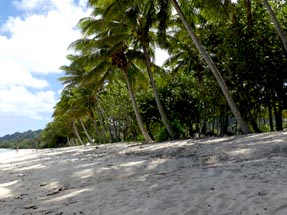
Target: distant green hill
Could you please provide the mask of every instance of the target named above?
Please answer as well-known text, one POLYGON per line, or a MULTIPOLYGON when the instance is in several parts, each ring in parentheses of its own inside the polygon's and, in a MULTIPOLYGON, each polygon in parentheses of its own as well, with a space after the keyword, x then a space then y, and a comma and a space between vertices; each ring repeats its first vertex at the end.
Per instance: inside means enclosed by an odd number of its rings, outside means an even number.
POLYGON ((18 147, 23 148, 33 148, 37 147, 37 143, 39 139, 40 135, 42 131, 41 129, 35 131, 29 130, 25 132, 16 132, 13 134, 9 134, 2 137, 0 137, 0 148, 14 148, 18 147))
POLYGON ((40 130, 36 130, 36 131, 29 130, 25 132, 14 132, 16 133, 9 135, 11 134, 6 135, 2 137, 0 137, 0 142, 5 141, 20 141, 26 139, 34 139, 39 137, 41 132, 42 132, 41 128, 40 130))

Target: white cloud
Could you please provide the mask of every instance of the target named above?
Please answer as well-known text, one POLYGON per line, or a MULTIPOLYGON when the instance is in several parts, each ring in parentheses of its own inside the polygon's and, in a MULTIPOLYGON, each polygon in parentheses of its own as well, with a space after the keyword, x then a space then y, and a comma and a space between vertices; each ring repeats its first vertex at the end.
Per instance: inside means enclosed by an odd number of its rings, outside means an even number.
POLYGON ((49 77, 54 74, 60 73, 59 67, 67 63, 66 56, 68 53, 67 49, 70 43, 81 37, 80 32, 74 28, 80 19, 90 15, 90 11, 85 7, 87 0, 80 0, 77 6, 73 0, 15 0, 13 2, 21 12, 20 16, 9 17, 5 23, 0 27, 0 68, 1 72, 0 85, 0 113, 13 114, 33 118, 41 118, 48 113, 52 113, 54 105, 56 104, 57 90, 49 85, 48 81, 34 77, 37 74, 43 77, 49 77))
POLYGON ((31 87, 39 89, 49 86, 49 83, 45 80, 38 79, 34 78, 28 70, 20 64, 14 61, 0 59, 1 70, 3 71, 3 74, 0 80, 0 88, 6 88, 10 86, 16 85, 20 85, 28 87, 31 87))
POLYGON ((37 0, 20 0, 22 1, 17 0, 15 1, 13 1, 13 3, 19 10, 30 11, 34 10, 38 8, 45 9, 47 10, 48 9, 52 6, 49 1, 37 0))
POLYGON ((46 113, 50 113, 55 103, 55 93, 52 91, 45 91, 33 93, 29 91, 23 86, 14 86, 4 89, 0 89, 0 112, 8 113, 20 116, 25 116, 31 118, 42 118, 40 114, 46 113))
MULTIPOLYGON (((0 42, 0 58, 7 56, 16 60, 26 66, 28 70, 34 73, 42 73, 46 74, 59 72, 59 67, 66 62, 67 49, 69 44, 80 37, 80 32, 74 28, 80 19, 90 14, 90 12, 84 11, 81 6, 76 7, 71 0, 47 0, 46 2, 51 4, 53 9, 48 10, 45 14, 31 13, 22 17, 10 17, 6 23, 2 27, 2 31, 10 36, 8 37, 2 36, 0 42)), ((36 9, 41 8, 43 1, 35 0, 25 0, 17 3, 23 7, 21 8, 36 9)))

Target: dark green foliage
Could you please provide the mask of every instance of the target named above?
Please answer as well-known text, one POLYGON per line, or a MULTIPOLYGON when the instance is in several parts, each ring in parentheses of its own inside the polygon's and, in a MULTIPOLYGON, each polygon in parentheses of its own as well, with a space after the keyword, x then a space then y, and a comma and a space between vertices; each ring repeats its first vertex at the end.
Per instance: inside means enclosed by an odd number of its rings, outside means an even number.
MULTIPOLYGON (((184 125, 179 121, 177 120, 173 120, 175 121, 172 121, 171 125, 173 129, 176 133, 176 139, 186 138, 185 129, 184 125)), ((160 142, 164 141, 169 140, 169 135, 165 127, 161 126, 157 132, 155 136, 155 140, 159 142, 160 142)))
MULTIPOLYGON (((156 45, 165 49, 171 54, 162 69, 150 62, 151 75, 153 76, 163 108, 177 138, 189 138, 198 135, 224 135, 239 134, 240 130, 218 85, 209 68, 198 53, 178 16, 173 14, 170 1, 118 1, 89 0, 95 9, 92 16, 81 20, 79 25, 83 32, 83 38, 71 44, 78 52, 80 56, 68 56, 72 64, 61 68, 67 73, 61 80, 68 85, 55 109, 54 121, 46 127, 41 136, 41 146, 52 147, 80 144, 73 125, 84 142, 89 141, 81 122, 85 125, 86 130, 97 143, 124 141, 142 141, 143 137, 138 127, 137 122, 123 76, 125 70, 130 79, 133 91, 146 128, 150 136, 157 141, 169 140, 170 138, 159 114, 146 71, 148 63, 145 59, 144 48, 152 61, 156 45)), ((266 11, 259 1, 251 1, 248 5, 241 1, 236 4, 226 1, 189 1, 178 1, 191 26, 216 65, 243 117, 248 123, 253 132, 280 130, 286 127, 287 93, 287 56, 266 11)), ((287 28, 286 18, 287 14, 286 3, 270 1, 285 32, 287 28)))
POLYGON ((0 148, 24 148, 38 148, 39 146, 40 141, 39 140, 42 130, 37 130, 35 131, 29 130, 25 132, 17 132, 13 134, 10 135, 6 135, 2 137, 0 137, 0 148))
POLYGON ((257 21, 251 23, 249 19, 244 5, 239 4, 234 12, 229 22, 220 22, 210 25, 203 29, 203 34, 205 44, 214 55, 214 60, 223 73, 222 73, 239 106, 241 111, 255 132, 261 132, 258 122, 263 118, 267 118, 267 112, 269 108, 275 114, 276 130, 283 130, 283 125, 280 119, 282 119, 282 110, 286 108, 285 102, 287 93, 285 84, 287 79, 286 54, 276 35, 276 33, 268 20, 268 16, 261 5, 254 1, 251 6, 252 12, 252 19, 257 21))

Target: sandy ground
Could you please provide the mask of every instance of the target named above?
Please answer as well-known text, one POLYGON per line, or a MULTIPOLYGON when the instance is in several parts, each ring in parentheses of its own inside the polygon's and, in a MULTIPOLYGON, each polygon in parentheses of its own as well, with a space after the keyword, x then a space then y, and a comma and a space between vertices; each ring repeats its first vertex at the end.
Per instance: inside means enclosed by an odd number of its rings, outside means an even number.
POLYGON ((221 215, 287 215, 287 131, 242 136, 177 141, 147 145, 122 143, 97 146, 38 150, 21 150, 16 154, 0 158, 0 215, 34 215, 38 214, 61 215, 221 215))

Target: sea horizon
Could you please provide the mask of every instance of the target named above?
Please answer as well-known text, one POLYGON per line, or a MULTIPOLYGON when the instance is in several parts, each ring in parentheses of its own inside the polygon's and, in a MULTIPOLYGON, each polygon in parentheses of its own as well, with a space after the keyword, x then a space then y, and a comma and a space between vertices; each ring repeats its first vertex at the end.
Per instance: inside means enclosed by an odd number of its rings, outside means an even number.
POLYGON ((0 155, 12 153, 16 152, 15 151, 15 149, 4 148, 0 148, 0 155))

